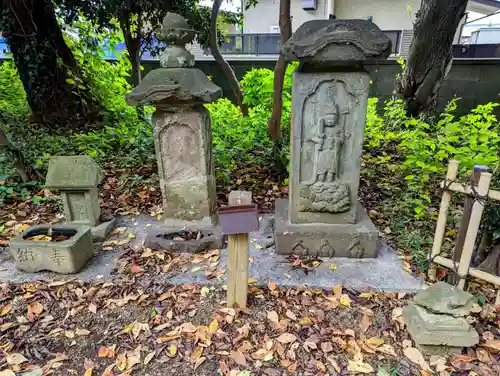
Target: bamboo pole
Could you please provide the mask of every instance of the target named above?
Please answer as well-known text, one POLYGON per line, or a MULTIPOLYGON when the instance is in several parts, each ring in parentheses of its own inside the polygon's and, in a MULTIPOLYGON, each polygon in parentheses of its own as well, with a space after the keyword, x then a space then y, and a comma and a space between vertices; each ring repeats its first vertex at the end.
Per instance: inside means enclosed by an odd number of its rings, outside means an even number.
MULTIPOLYGON (((451 183, 453 184, 449 185, 448 190, 455 192, 460 193, 471 195, 473 194, 472 186, 468 185, 465 186, 460 183, 451 183)), ((489 190, 488 193, 488 198, 494 200, 500 201, 500 191, 493 190, 489 190)), ((440 183, 441 188, 445 187, 446 183, 444 181, 440 183)))
MULTIPOLYGON (((448 190, 443 193, 441 202, 440 207, 433 244, 431 252, 431 260, 435 258, 440 252, 444 237, 447 219, 447 217, 450 201, 451 203, 451 194, 448 190)), ((453 160, 449 162, 448 167, 446 178, 448 182, 455 180, 457 175, 459 161, 453 160)), ((430 280, 433 281, 436 279, 437 269, 436 265, 431 265, 428 274, 430 280)))
MULTIPOLYGON (((500 277, 476 268, 469 268, 468 273, 469 276, 480 279, 500 287, 500 277)), ((441 256, 437 256, 434 260, 435 263, 442 266, 452 270, 456 270, 460 264, 454 262, 450 259, 441 256)))
POLYGON ((243 233, 239 234, 228 235, 228 272, 227 295, 227 306, 230 308, 234 308, 235 302, 241 308, 246 308, 247 304, 248 286, 248 259, 249 237, 248 233, 243 233))
MULTIPOLYGON (((459 263, 458 272, 460 279, 458 286, 459 288, 464 289, 468 272, 477 235, 479 229, 484 208, 484 201, 476 200, 473 205, 471 215, 463 248, 462 256, 459 263)), ((487 196, 492 176, 492 174, 484 172, 481 173, 476 191, 479 196, 487 196)))
MULTIPOLYGON (((464 243, 466 236, 471 214, 474 201, 474 197, 471 195, 466 195, 464 201, 462 216, 458 234, 456 238, 455 245, 453 253, 453 261, 457 263, 459 259, 460 260, 463 248, 464 243)), ((475 165, 472 172, 470 179, 470 186, 477 187, 480 175, 483 172, 489 172, 489 167, 481 165, 475 165)), ((458 276, 454 274, 451 277, 451 283, 455 285, 458 281, 458 276)))

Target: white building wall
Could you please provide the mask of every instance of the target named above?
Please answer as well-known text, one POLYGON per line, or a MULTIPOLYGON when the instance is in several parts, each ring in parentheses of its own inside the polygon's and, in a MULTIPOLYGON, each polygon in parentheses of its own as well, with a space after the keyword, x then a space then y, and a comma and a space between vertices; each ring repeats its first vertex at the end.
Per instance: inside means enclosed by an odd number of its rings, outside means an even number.
POLYGON ((420 7, 421 0, 335 0, 335 14, 338 19, 368 19, 369 16, 373 17, 373 22, 382 30, 398 30, 413 29, 413 23, 415 19, 415 14, 420 7), (411 9, 411 15, 408 11, 408 5, 411 9))
POLYGON ((316 10, 306 10, 302 9, 302 4, 301 0, 291 0, 291 6, 292 28, 293 32, 305 22, 316 19, 328 19, 327 8, 327 0, 317 0, 317 6, 316 10))
MULTIPOLYGON (((259 0, 256 6, 244 11, 243 33, 279 33, 279 0, 259 0)), ((302 9, 302 4, 301 0, 291 0, 292 31, 294 31, 303 23, 310 20, 319 19, 327 19, 327 0, 317 0, 317 10, 306 10, 302 9)))
POLYGON ((279 10, 279 0, 259 0, 256 6, 251 7, 243 12, 244 19, 243 20, 243 34, 264 33, 270 33, 272 28, 278 26, 279 10))

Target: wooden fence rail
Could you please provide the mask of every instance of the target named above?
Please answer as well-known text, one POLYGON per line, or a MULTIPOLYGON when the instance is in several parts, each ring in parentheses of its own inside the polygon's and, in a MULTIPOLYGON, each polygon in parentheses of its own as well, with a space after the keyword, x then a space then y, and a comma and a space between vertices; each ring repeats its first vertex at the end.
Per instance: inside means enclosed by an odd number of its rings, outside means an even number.
MULTIPOLYGON (((470 267, 473 252, 481 222, 484 206, 486 199, 496 200, 500 201, 500 191, 491 190, 489 189, 492 177, 491 173, 482 171, 477 181, 477 186, 468 185, 464 185, 455 181, 457 176, 458 166, 458 161, 450 161, 448 165, 448 169, 445 181, 441 182, 441 187, 445 189, 442 198, 438 217, 433 245, 430 255, 432 265, 430 267, 428 274, 430 280, 436 280, 437 265, 452 269, 458 276, 458 287, 464 290, 467 277, 471 276, 486 281, 500 287, 500 277, 478 269, 470 267), (452 192, 462 193, 471 196, 472 200, 472 207, 463 214, 470 216, 467 221, 462 221, 466 226, 460 257, 458 262, 440 255, 446 229, 447 219, 452 192)), ((496 305, 500 305, 500 290, 497 291, 496 305)), ((464 228, 459 230, 463 232, 464 228)))

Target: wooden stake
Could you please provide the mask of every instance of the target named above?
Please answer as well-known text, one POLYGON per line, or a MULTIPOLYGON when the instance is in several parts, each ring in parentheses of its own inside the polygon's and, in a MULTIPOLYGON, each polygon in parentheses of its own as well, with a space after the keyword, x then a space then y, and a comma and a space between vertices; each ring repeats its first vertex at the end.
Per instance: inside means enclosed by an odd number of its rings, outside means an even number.
MULTIPOLYGON (((437 221, 435 234, 434 241, 431 253, 431 259, 439 255, 443 241, 446 227, 448 210, 451 199, 451 193, 447 189, 443 194, 440 206, 440 210, 437 221)), ((458 168, 458 161, 453 160, 449 162, 448 167, 447 175, 446 176, 447 182, 453 181, 456 179, 458 168)), ((437 269, 436 265, 431 265, 428 273, 429 279, 433 281, 436 279, 437 269)))
MULTIPOLYGON (((459 288, 464 289, 473 251, 474 246, 480 225, 485 202, 477 199, 474 202, 464 243, 463 250, 458 269, 458 273, 460 277, 458 285, 459 288)), ((477 188, 477 194, 485 198, 488 192, 492 176, 490 173, 483 172, 480 176, 477 188)))
POLYGON ((245 308, 247 303, 248 285, 248 251, 249 241, 248 234, 234 234, 232 235, 228 235, 228 265, 227 302, 228 308, 232 308, 236 302, 240 308, 245 308))
MULTIPOLYGON (((248 284, 248 258, 249 238, 246 232, 241 234, 236 234, 228 235, 228 268, 227 273, 228 277, 227 288, 227 306, 232 309, 236 302, 240 308, 245 308, 247 304, 248 284)), ((230 192, 229 201, 229 205, 246 205, 251 204, 252 197, 250 192, 240 191, 230 192)))

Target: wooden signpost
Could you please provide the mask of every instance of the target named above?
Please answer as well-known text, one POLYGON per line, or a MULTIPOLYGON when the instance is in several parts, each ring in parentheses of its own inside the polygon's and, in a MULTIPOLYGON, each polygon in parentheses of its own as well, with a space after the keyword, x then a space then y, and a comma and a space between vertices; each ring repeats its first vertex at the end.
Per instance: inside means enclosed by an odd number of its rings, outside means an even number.
POLYGON ((219 209, 219 220, 223 233, 228 236, 228 267, 227 274, 228 278, 227 287, 227 306, 231 308, 236 304, 242 308, 246 307, 247 302, 248 284, 248 264, 249 232, 257 231, 259 227, 257 206, 252 203, 252 196, 250 192, 244 191, 232 191, 229 196, 229 206, 219 209))

